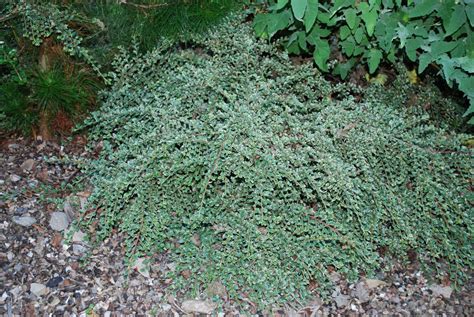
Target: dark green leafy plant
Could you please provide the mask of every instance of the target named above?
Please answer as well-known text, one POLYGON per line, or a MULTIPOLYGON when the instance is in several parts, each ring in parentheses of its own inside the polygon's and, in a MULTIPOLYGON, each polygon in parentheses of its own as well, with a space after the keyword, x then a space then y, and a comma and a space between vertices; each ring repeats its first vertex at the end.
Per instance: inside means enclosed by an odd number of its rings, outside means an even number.
POLYGON ((14 81, 9 81, 0 85, 0 128, 9 131, 18 131, 27 135, 31 134, 32 128, 38 124, 38 113, 32 110, 27 97, 28 89, 25 84, 21 84, 14 81))
POLYGON ((28 134, 40 132, 44 139, 49 139, 53 132, 64 132, 70 129, 76 119, 82 115, 87 105, 93 104, 94 97, 98 87, 98 82, 88 69, 93 68, 98 75, 104 77, 101 73, 98 65, 88 50, 81 45, 82 39, 69 24, 76 16, 72 11, 62 9, 50 3, 41 3, 34 1, 5 1, 9 4, 2 10, 1 25, 1 51, 0 66, 2 66, 2 81, 0 89, 4 94, 0 97, 3 101, 0 105, 0 113, 2 120, 1 128, 10 131, 21 132, 28 134), (74 56, 87 63, 87 66, 76 66, 74 56), (18 49, 6 49, 17 45, 18 49), (23 56, 17 55, 18 50, 22 52, 23 56))
POLYGON ((100 72, 100 67, 96 59, 92 55, 90 49, 81 45, 83 39, 74 28, 70 27, 70 23, 77 20, 77 13, 71 10, 65 9, 50 3, 48 4, 39 4, 34 1, 26 1, 19 4, 11 10, 16 10, 20 21, 19 27, 24 37, 30 40, 32 44, 39 47, 45 43, 45 40, 53 38, 60 44, 65 52, 71 56, 79 58, 83 60, 96 71, 99 76, 105 79, 104 75, 100 72))
POLYGON ((0 42, 0 78, 2 83, 0 85, 0 128, 8 130, 30 131, 31 126, 37 121, 37 117, 30 111, 25 93, 28 90, 25 88, 26 80, 26 75, 23 69, 19 66, 17 52, 15 49, 8 47, 4 42, 0 42))
POLYGON ((18 59, 18 54, 16 49, 9 47, 2 41, 0 41, 0 79, 4 80, 11 79, 18 83, 23 83, 25 80, 24 70, 20 67, 18 59))
POLYGON ((87 72, 76 71, 71 74, 67 74, 63 69, 57 68, 53 68, 49 70, 40 70, 33 74, 30 85, 31 91, 30 100, 35 106, 35 110, 39 113, 40 119, 39 126, 40 132, 45 138, 49 133, 51 123, 60 115, 71 120, 75 119, 85 112, 87 106, 94 103, 94 98, 98 85, 87 72))
MULTIPOLYGON (((105 94, 103 106, 86 123, 92 141, 102 141, 103 148, 97 160, 84 162, 83 170, 93 189, 89 205, 83 215, 81 225, 95 228, 97 241, 107 238, 114 227, 124 234, 128 260, 158 251, 168 251, 176 266, 173 285, 177 289, 200 292, 215 280, 222 281, 231 297, 238 300, 244 294, 262 306, 309 296, 308 283, 316 279, 323 294, 329 285, 327 270, 330 266, 353 280, 363 270, 370 277, 383 260, 377 250, 385 247, 390 255, 405 259, 408 251, 418 253, 420 262, 439 273, 447 272, 455 282, 462 282, 466 269, 473 268, 472 239, 472 204, 467 200, 473 164, 472 150, 463 146, 466 135, 449 133, 430 124, 426 114, 412 116, 401 107, 381 98, 378 90, 362 91, 352 85, 331 86, 309 65, 293 66, 288 57, 268 44, 254 39, 250 26, 237 19, 204 37, 193 40, 203 51, 157 49, 141 57, 123 52, 115 62, 114 83, 105 94), (189 280, 178 273, 189 269, 189 280), (353 95, 363 95, 359 102, 353 95)), ((397 91, 398 101, 409 98, 402 89, 397 91)))
POLYGON ((86 72, 81 73, 79 71, 72 76, 68 76, 62 69, 56 68, 46 71, 38 71, 33 74, 30 86, 31 90, 30 98, 38 107, 40 112, 46 112, 50 114, 55 114, 62 111, 68 114, 72 114, 77 111, 83 109, 90 101, 90 96, 95 83, 91 79, 86 72))
MULTIPOLYGON (((474 4, 470 1, 446 1, 424 0, 415 1, 387 0, 362 1, 348 0, 326 1, 310 0, 270 0, 267 12, 256 16, 254 24, 257 35, 266 38, 283 36, 287 50, 293 54, 311 53, 318 68, 323 71, 330 71, 328 64, 333 65, 332 72, 345 78, 355 65, 362 63, 367 64, 369 73, 375 73, 382 61, 395 62, 406 56, 408 60, 418 63, 418 73, 424 72, 428 65, 432 64, 439 68, 439 72, 449 86, 455 85, 464 94, 471 104, 464 116, 470 116, 474 111, 474 31, 474 4), (335 64, 330 60, 337 60, 335 64)), ((474 116, 469 122, 474 123, 474 116)))
POLYGON ((10 131, 20 131, 27 135, 37 131, 47 139, 54 130, 67 130, 72 127, 72 123, 84 114, 88 106, 94 103, 95 94, 99 87, 98 83, 91 74, 84 71, 66 70, 57 66, 49 70, 37 70, 33 72, 24 72, 24 82, 19 82, 11 78, 0 85, 0 114, 3 118, 1 128, 10 131), (56 129, 52 129, 52 124, 59 124, 56 129), (59 120, 68 122, 56 122, 59 120))
POLYGON ((42 134, 49 134, 48 129, 56 123, 50 122, 59 115, 69 117, 61 119, 63 122, 76 119, 95 93, 96 82, 92 82, 91 75, 87 70, 91 67, 106 84, 109 78, 101 71, 107 68, 113 55, 117 52, 119 46, 130 47, 134 45, 143 51, 152 49, 165 37, 176 42, 185 41, 214 25, 230 12, 240 7, 242 3, 232 0, 220 0, 204 1, 200 0, 170 1, 153 0, 129 2, 91 1, 5 1, 6 5, 0 8, 0 75, 4 83, 0 88, 5 101, 0 107, 3 128, 10 130, 32 131, 38 124, 42 134), (37 73, 25 75, 25 69, 40 69, 37 73), (69 75, 67 68, 83 68, 69 75), (52 69, 53 64, 61 64, 64 69, 52 69), (16 51, 22 51, 24 56, 18 57, 16 51), (31 43, 30 47, 25 48, 24 42, 31 43), (17 45, 19 49, 9 49, 17 45), (24 124, 19 124, 24 117, 24 124), (66 59, 63 52, 70 57, 66 59))
POLYGON ((68 8, 74 10, 77 14, 74 20, 83 25, 88 31, 84 33, 84 44, 93 49, 103 60, 110 57, 110 51, 114 52, 118 46, 128 47, 135 42, 143 52, 154 48, 163 36, 175 42, 185 42, 194 35, 204 32, 210 27, 220 22, 226 15, 242 6, 241 1, 231 0, 176 0, 172 1, 156 0, 151 0, 127 2, 113 2, 102 0, 100 1, 76 1, 70 4, 68 8))

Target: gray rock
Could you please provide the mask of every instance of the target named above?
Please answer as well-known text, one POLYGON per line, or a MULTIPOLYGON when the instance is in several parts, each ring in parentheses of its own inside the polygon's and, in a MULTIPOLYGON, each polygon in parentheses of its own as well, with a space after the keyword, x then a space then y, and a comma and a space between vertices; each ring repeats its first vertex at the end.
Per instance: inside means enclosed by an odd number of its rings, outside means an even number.
POLYGON ((21 180, 21 177, 15 174, 11 174, 13 175, 10 175, 10 178, 11 182, 15 183, 21 180))
POLYGON ((374 279, 366 279, 365 282, 367 285, 369 289, 377 288, 377 287, 381 286, 385 286, 386 284, 386 282, 380 280, 374 279))
POLYGON ((332 272, 329 276, 329 278, 333 283, 337 283, 341 280, 341 276, 340 274, 336 272, 332 272))
POLYGON ((23 265, 21 263, 17 263, 14 267, 14 271, 17 273, 21 271, 23 269, 23 265))
POLYGON ((132 287, 137 287, 143 284, 143 279, 133 279, 129 281, 129 286, 132 287))
POLYGON ((28 185, 31 189, 32 188, 38 187, 37 186, 39 182, 36 180, 30 180, 28 181, 28 185))
POLYGON ((64 207, 63 209, 66 214, 67 214, 70 219, 73 219, 75 215, 75 211, 73 207, 71 202, 71 198, 69 197, 67 197, 64 203, 64 207))
POLYGON ((354 296, 358 299, 360 303, 364 303, 369 301, 370 298, 368 290, 366 285, 362 282, 358 283, 353 291, 354 296))
POLYGON ((338 308, 346 307, 349 303, 350 296, 348 295, 341 294, 340 288, 338 287, 336 287, 334 293, 333 291, 332 297, 336 304, 338 308))
POLYGON ((165 311, 167 311, 171 310, 172 306, 168 304, 164 303, 166 304, 161 304, 161 308, 165 311))
POLYGON ((82 255, 87 252, 87 248, 84 246, 78 244, 74 244, 73 247, 73 252, 74 254, 80 256, 78 255, 82 255))
POLYGON ((207 301, 191 300, 187 300, 182 303, 182 308, 185 312, 190 313, 198 313, 205 314, 209 315, 210 314, 215 310, 217 306, 215 303, 207 301))
POLYGON ((13 150, 21 148, 20 147, 20 145, 18 144, 13 143, 8 145, 9 150, 13 150))
POLYGON ((73 242, 79 243, 83 243, 85 239, 86 235, 85 233, 80 230, 75 232, 74 233, 72 239, 73 242))
POLYGON ((429 286, 429 288, 433 293, 434 296, 441 296, 447 299, 449 299, 451 295, 453 290, 451 287, 447 286, 443 286, 435 284, 436 285, 433 285, 429 286))
POLYGON ((53 308, 54 307, 58 305, 58 303, 59 305, 61 301, 60 300, 58 297, 54 297, 50 304, 53 308))
POLYGON ((30 216, 24 216, 18 217, 20 216, 14 216, 12 219, 14 223, 25 227, 29 227, 36 223, 36 219, 30 216))
POLYGON ((44 284, 36 283, 32 283, 30 286, 30 292, 35 295, 39 297, 48 294, 49 290, 47 288, 44 284))
POLYGON ((394 296, 389 300, 393 303, 396 304, 400 304, 401 302, 400 297, 396 295, 394 296))
POLYGON ((15 214, 20 215, 24 214, 24 213, 28 212, 28 209, 24 207, 17 207, 15 210, 15 214))
POLYGON ((36 244, 34 250, 38 255, 42 256, 44 252, 45 244, 46 246, 46 241, 44 237, 43 236, 39 236, 36 242, 36 244))
POLYGON ((19 296, 22 290, 23 289, 19 286, 17 286, 15 287, 9 291, 13 296, 15 299, 16 300, 19 296))
POLYGON ((209 297, 216 296, 224 298, 228 295, 227 294, 226 287, 219 281, 215 281, 210 284, 209 285, 206 292, 209 297))
POLYGON ((22 170, 30 171, 35 167, 36 163, 33 159, 28 159, 22 163, 20 167, 21 167, 22 170))
POLYGON ((49 223, 51 228, 56 231, 61 231, 66 230, 69 224, 69 217, 63 212, 54 212, 51 214, 51 218, 49 223))

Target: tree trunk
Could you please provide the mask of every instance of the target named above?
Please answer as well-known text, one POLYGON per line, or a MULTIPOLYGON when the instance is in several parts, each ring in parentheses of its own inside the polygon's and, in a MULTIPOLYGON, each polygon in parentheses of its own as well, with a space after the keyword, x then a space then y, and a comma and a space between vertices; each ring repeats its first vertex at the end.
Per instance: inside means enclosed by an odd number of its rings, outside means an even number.
MULTIPOLYGON (((38 62, 39 66, 39 72, 43 72, 47 71, 51 69, 51 63, 49 55, 50 47, 51 47, 52 39, 50 38, 45 38, 41 44, 38 62)), ((39 133, 43 140, 51 140, 51 134, 49 120, 47 113, 48 109, 41 109, 40 107, 39 114, 39 133)))
POLYGON ((40 112, 39 127, 39 133, 41 136, 43 140, 48 141, 46 140, 51 140, 51 134, 50 130, 49 119, 47 114, 45 110, 44 110, 40 112))

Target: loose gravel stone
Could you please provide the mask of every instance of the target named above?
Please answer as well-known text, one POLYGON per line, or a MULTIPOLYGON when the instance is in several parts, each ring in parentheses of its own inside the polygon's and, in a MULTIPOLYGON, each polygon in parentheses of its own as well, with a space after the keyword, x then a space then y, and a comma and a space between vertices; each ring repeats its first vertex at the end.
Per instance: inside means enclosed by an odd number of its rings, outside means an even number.
POLYGON ((38 283, 31 283, 30 289, 31 293, 39 297, 48 294, 48 290, 46 286, 44 284, 38 283))
POLYGON ((58 287, 58 285, 64 281, 63 277, 59 276, 57 276, 52 278, 47 282, 46 286, 49 288, 54 288, 58 287))
POLYGON ((87 252, 87 248, 84 246, 78 244, 74 244, 73 247, 73 252, 74 254, 79 256, 83 255, 87 252))
POLYGON ((366 279, 365 282, 366 283, 368 288, 371 289, 376 288, 381 286, 385 286, 387 283, 383 281, 375 279, 366 279))
POLYGON ((53 212, 51 215, 50 223, 49 223, 51 228, 56 231, 62 231, 68 228, 69 224, 69 217, 63 212, 53 212))
POLYGON ((28 227, 29 227, 36 223, 36 219, 33 217, 29 216, 25 216, 19 217, 20 216, 15 216, 13 217, 12 218, 13 222, 21 226, 28 227))
POLYGON ((13 175, 10 175, 10 181, 14 183, 16 183, 20 181, 21 179, 21 177, 15 174, 11 174, 13 175))
POLYGON ((345 295, 341 293, 340 287, 336 287, 335 291, 333 292, 332 297, 336 304, 338 308, 342 308, 347 306, 349 303, 350 297, 349 295, 345 295))
POLYGON ((34 167, 36 163, 35 160, 31 159, 28 159, 21 164, 21 169, 28 171, 31 171, 34 167))
POLYGON ((73 242, 80 243, 84 242, 84 240, 86 236, 86 234, 80 230, 75 232, 74 233, 72 239, 73 242))
POLYGON ((208 315, 212 313, 214 309, 216 309, 217 305, 215 303, 207 301, 189 300, 182 302, 182 308, 185 312, 192 313, 197 313, 204 314, 208 315))
POLYGON ((370 299, 369 292, 368 292, 366 284, 362 282, 361 282, 357 284, 354 291, 353 290, 353 295, 358 299, 360 303, 365 303, 369 301, 370 299))
POLYGON ((450 298, 453 290, 451 287, 447 286, 436 285, 432 285, 429 287, 435 297, 436 296, 441 296, 448 299, 450 298))

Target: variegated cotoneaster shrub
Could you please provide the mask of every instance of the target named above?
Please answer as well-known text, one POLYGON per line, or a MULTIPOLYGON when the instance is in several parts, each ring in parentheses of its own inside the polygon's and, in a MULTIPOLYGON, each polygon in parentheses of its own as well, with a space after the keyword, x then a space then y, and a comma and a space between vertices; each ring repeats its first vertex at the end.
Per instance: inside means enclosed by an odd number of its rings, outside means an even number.
MULTIPOLYGON (((349 85, 331 85, 311 65, 293 66, 287 56, 266 43, 254 39, 251 26, 235 18, 206 36, 194 40, 195 49, 158 48, 144 56, 124 53, 116 59, 113 85, 105 92, 103 105, 86 123, 92 140, 104 142, 99 158, 85 164, 84 171, 93 186, 89 210, 83 215, 83 225, 96 225, 97 241, 106 238, 115 227, 126 236, 126 248, 129 259, 167 250, 176 266, 173 286, 198 292, 217 280, 225 285, 230 296, 236 300, 244 293, 261 305, 307 297, 309 281, 318 281, 321 293, 329 283, 326 270, 330 267, 354 280, 362 270, 370 277, 390 255, 405 259, 408 251, 417 253, 420 261, 441 273, 448 272, 455 281, 462 281, 465 269, 472 268, 472 206, 469 201, 473 162, 472 150, 462 145, 468 136, 448 132, 433 126, 424 115, 414 116, 378 97, 379 89, 364 91, 349 85), (189 269, 188 280, 178 273, 189 269), (388 250, 384 259, 377 250, 388 250)), ((406 93, 400 89, 398 100, 406 93)))

